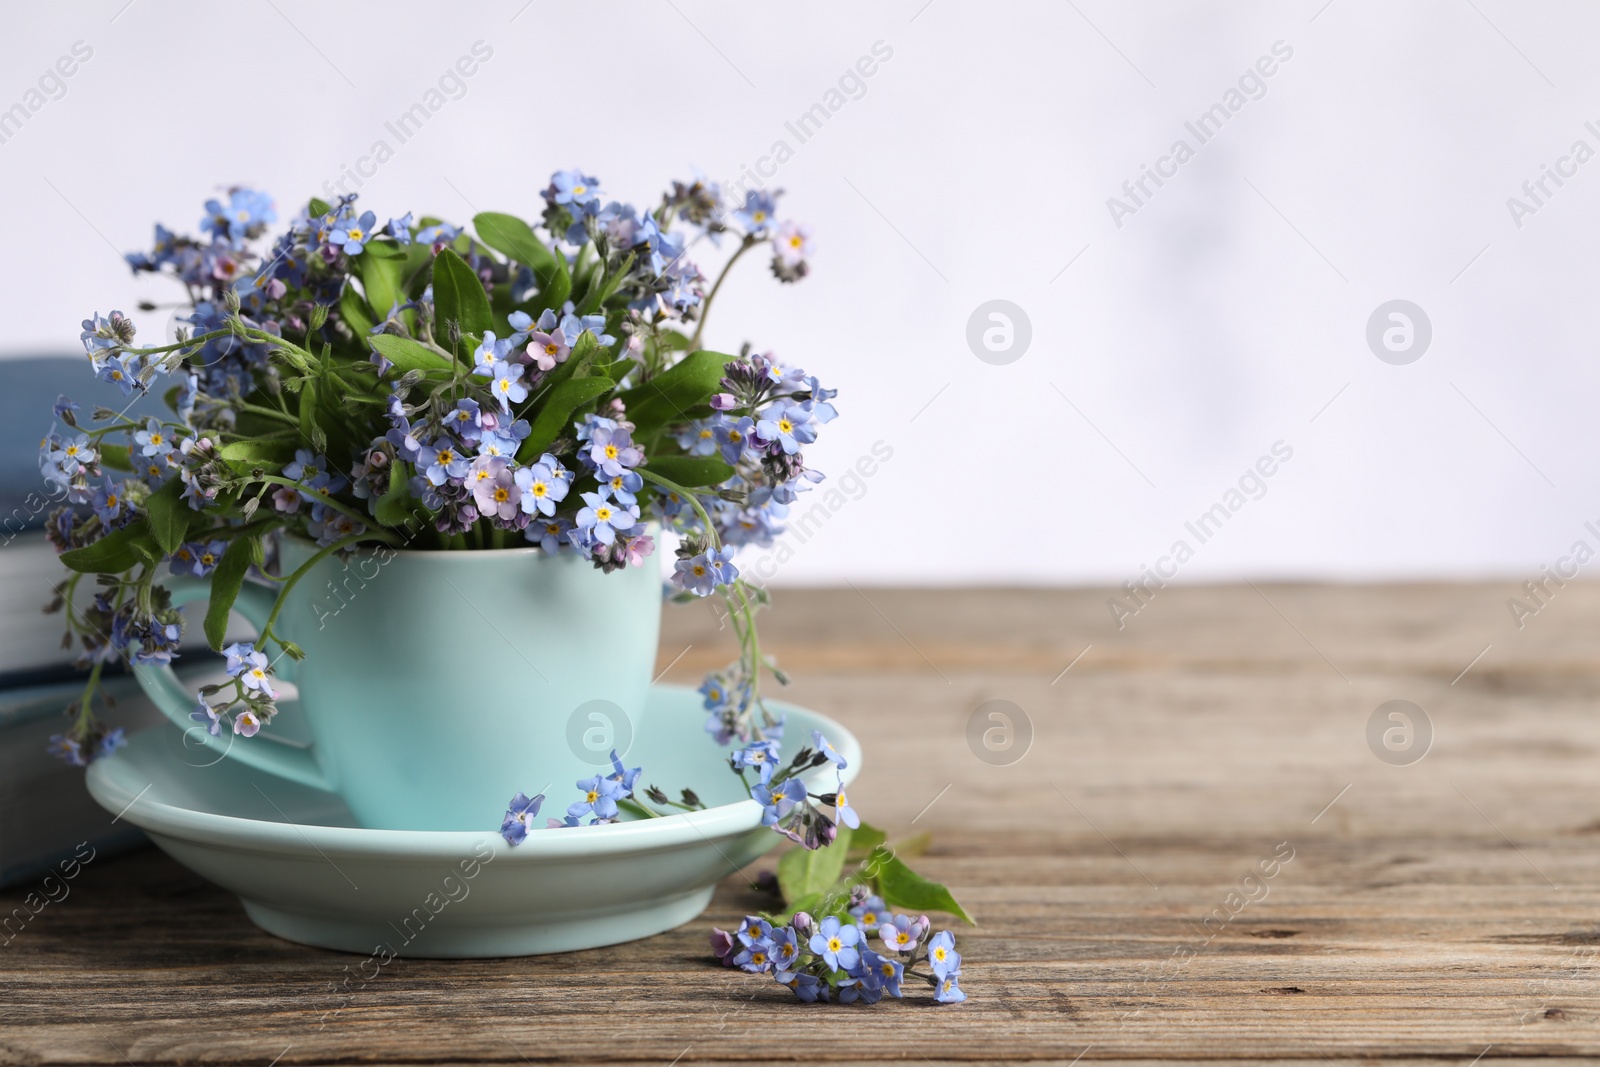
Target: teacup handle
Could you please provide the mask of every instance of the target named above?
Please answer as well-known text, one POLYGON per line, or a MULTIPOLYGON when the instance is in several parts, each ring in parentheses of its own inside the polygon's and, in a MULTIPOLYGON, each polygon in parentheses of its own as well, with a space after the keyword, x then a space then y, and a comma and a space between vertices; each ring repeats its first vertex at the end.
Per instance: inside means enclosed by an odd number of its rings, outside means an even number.
MULTIPOLYGON (((132 668, 141 688, 167 717, 185 731, 194 730, 208 748, 261 771, 314 788, 331 791, 332 787, 309 747, 300 748, 264 732, 251 739, 237 738, 230 734, 214 737, 189 717, 198 704, 196 694, 179 679, 169 665, 137 665, 132 668)), ((239 590, 234 608, 256 627, 264 626, 276 598, 275 590, 247 581, 239 590)), ((174 607, 209 597, 209 582, 191 578, 175 578, 163 581, 174 607)))

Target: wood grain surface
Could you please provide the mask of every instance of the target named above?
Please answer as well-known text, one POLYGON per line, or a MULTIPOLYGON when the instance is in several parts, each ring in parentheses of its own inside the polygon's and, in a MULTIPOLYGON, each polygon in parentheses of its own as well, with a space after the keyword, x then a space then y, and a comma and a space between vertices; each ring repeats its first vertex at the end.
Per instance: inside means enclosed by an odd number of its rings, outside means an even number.
MULTIPOLYGON (((894 835, 929 830, 934 842, 918 868, 952 885, 979 922, 958 932, 968 1004, 941 1008, 921 999, 861 1006, 804 1007, 777 985, 713 965, 705 932, 766 903, 740 876, 725 880, 705 917, 678 930, 620 948, 525 959, 455 962, 398 959, 355 994, 338 990, 353 957, 285 943, 252 927, 236 901, 152 850, 86 866, 66 899, 48 907, 0 952, 0 1063, 435 1063, 780 1061, 919 1062, 1249 1060, 1268 1063, 1496 1061, 1600 1056, 1600 716, 1600 586, 1570 585, 1518 630, 1504 584, 1390 586, 1242 585, 1164 590, 1119 631, 1100 591, 787 590, 764 622, 764 641, 796 677, 788 696, 850 722, 868 753, 852 802, 894 835), (1368 717, 1389 699, 1411 700, 1426 711, 1434 735, 1426 757, 1405 767, 1386 764, 1368 747, 1368 717), (991 700, 1010 701, 1032 727, 1031 746, 1008 767, 982 762, 968 745, 968 718, 991 700)), ((671 680, 690 681, 733 651, 708 608, 669 609, 660 662, 671 680)), ((0 894, 0 911, 17 906, 22 893, 0 894)))

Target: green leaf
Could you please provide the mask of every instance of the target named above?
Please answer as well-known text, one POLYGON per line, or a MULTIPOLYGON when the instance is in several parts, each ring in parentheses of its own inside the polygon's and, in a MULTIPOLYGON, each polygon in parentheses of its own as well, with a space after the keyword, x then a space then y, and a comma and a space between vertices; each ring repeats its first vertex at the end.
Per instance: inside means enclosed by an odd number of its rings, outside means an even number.
POLYGON ((224 446, 219 455, 222 460, 241 473, 247 472, 257 467, 268 468, 278 468, 290 461, 294 455, 297 439, 283 438, 268 440, 257 438, 250 440, 239 440, 224 446))
POLYGON ((182 544, 194 513, 182 499, 184 485, 180 478, 172 478, 147 498, 145 505, 150 529, 155 541, 165 554, 170 554, 178 549, 182 544))
POLYGON ((452 372, 454 364, 449 359, 416 341, 393 334, 378 334, 367 337, 368 344, 396 365, 395 369, 402 374, 412 370, 452 372))
POLYGON ((911 912, 941 912, 953 915, 972 925, 977 925, 955 899, 947 887, 916 874, 888 847, 881 845, 874 849, 867 865, 869 870, 875 871, 876 888, 888 906, 911 912))
POLYGON ((445 336, 444 323, 457 322, 461 333, 481 334, 494 328, 493 318, 488 296, 478 276, 466 262, 452 250, 444 249, 435 257, 432 270, 433 290, 440 337, 445 336))
POLYGON ((576 409, 610 391, 615 385, 610 379, 597 377, 571 378, 551 388, 544 398, 537 417, 533 420, 529 435, 516 454, 520 463, 534 462, 567 427, 576 409))
POLYGON ((211 591, 203 627, 209 646, 214 650, 220 650, 225 636, 229 614, 249 568, 262 551, 260 536, 238 537, 230 542, 211 576, 211 591))
POLYGON ((734 358, 724 354, 702 350, 690 354, 675 365, 636 387, 621 394, 630 418, 641 427, 686 420, 691 410, 702 406, 719 390, 726 364, 734 358))
POLYGON ((130 450, 130 446, 111 444, 103 442, 97 446, 100 461, 103 466, 122 471, 131 471, 132 467, 130 450))
POLYGON ((386 318, 391 308, 405 302, 404 283, 405 261, 402 253, 396 258, 370 254, 376 246, 368 246, 367 250, 354 261, 360 275, 365 296, 374 323, 386 318))
POLYGON ((864 857, 886 841, 887 837, 885 832, 863 821, 853 832, 850 841, 850 851, 852 858, 858 857, 864 857))
POLYGON ((141 518, 88 545, 62 553, 59 557, 62 563, 71 569, 83 573, 121 573, 147 560, 151 550, 155 547, 147 521, 141 518), (134 545, 141 541, 148 543, 148 548, 141 553, 134 545))
POLYGON ((635 254, 630 252, 615 272, 608 276, 602 285, 594 289, 585 297, 584 301, 578 308, 578 315, 591 314, 600 307, 606 299, 610 298, 626 279, 635 259, 635 254))
POLYGON ((367 303, 352 285, 346 284, 340 298, 339 305, 340 314, 345 322, 358 337, 367 335, 375 324, 372 313, 368 308, 367 303))
POLYGON ((572 283, 565 256, 552 252, 522 219, 508 214, 484 211, 474 217, 473 224, 481 240, 487 245, 512 259, 533 269, 538 283, 542 306, 559 308, 572 292, 572 283))
POLYGON ((308 203, 308 212, 313 218, 326 215, 331 211, 331 205, 319 198, 311 198, 308 203))
POLYGON ((818 849, 795 848, 784 854, 779 860, 777 873, 780 889, 786 901, 792 902, 827 892, 840 879, 848 850, 852 830, 846 826, 840 826, 835 841, 830 845, 818 849))
POLYGON ((720 485, 734 475, 734 469, 717 457, 700 457, 677 455, 650 457, 643 469, 686 488, 695 488, 720 485))
POLYGON ((474 217, 473 224, 480 238, 485 244, 515 261, 531 268, 536 272, 554 272, 556 255, 545 245, 522 219, 505 213, 483 212, 474 217))

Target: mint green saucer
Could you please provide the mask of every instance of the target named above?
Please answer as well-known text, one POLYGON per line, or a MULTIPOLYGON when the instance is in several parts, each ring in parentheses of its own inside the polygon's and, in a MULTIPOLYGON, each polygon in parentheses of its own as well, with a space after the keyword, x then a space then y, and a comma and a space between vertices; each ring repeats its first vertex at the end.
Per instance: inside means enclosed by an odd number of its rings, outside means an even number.
MULTIPOLYGON (((115 756, 92 763, 87 778, 90 793, 107 810, 140 827, 172 858, 239 896, 250 919, 267 931, 296 942, 377 957, 508 957, 592 948, 646 937, 689 922, 707 906, 717 883, 779 844, 781 837, 760 824, 761 811, 726 766, 726 752, 705 735, 699 695, 686 687, 655 687, 625 762, 644 767, 640 785, 655 784, 673 796, 688 786, 710 806, 707 810, 615 825, 531 831, 524 843, 512 848, 497 833, 504 810, 485 811, 483 832, 361 829, 338 796, 248 768, 166 725, 141 731, 115 756)), ((847 783, 860 770, 860 745, 849 731, 816 712, 769 701, 775 711, 787 713, 787 750, 793 751, 820 729, 848 762, 847 783)), ((523 783, 525 792, 548 794, 541 816, 560 816, 577 793, 573 780, 523 783)), ((293 702, 286 702, 272 730, 295 736, 293 702)), ((815 792, 834 789, 831 767, 809 779, 815 792)), ((243 744, 273 743, 265 733, 243 744)))

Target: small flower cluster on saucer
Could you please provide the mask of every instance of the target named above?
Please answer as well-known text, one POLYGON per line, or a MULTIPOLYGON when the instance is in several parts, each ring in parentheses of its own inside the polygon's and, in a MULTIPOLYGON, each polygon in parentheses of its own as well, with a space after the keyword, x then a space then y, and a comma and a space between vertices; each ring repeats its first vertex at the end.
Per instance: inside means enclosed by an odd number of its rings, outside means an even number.
MULTIPOLYGON (((636 796, 636 787, 643 768, 625 768, 617 752, 613 749, 610 754, 612 773, 580 780, 575 783, 581 798, 569 805, 563 818, 547 818, 546 829, 555 829, 612 824, 620 821, 623 810, 646 817, 660 817, 668 813, 657 810, 652 804, 688 811, 703 810, 704 806, 692 790, 683 789, 680 801, 672 801, 658 788, 651 786, 644 792, 651 805, 636 796)), ((530 797, 520 791, 511 798, 499 832, 508 844, 514 847, 526 840, 529 831, 535 828, 535 820, 546 797, 543 793, 530 797)))
POLYGON ((710 935, 711 948, 724 965, 771 976, 805 1002, 876 1003, 886 995, 901 999, 908 983, 927 983, 937 1003, 960 1003, 967 998, 959 983, 961 958, 951 933, 943 930, 929 937, 930 919, 890 913, 881 899, 856 886, 846 918, 830 915, 815 919, 805 911, 795 913, 789 924, 777 926, 758 916, 748 916, 733 934, 715 928, 710 935), (871 947, 876 937, 880 948, 871 947))
MULTIPOLYGON (((91 374, 114 390, 115 407, 84 408, 62 396, 40 450, 40 471, 63 506, 49 516, 49 535, 73 573, 58 590, 91 680, 62 754, 83 759, 102 749, 91 705, 102 664, 121 658, 136 664, 168 663, 177 653, 182 626, 157 577, 211 578, 214 596, 233 597, 245 576, 295 584, 264 569, 281 535, 311 540, 324 554, 381 546, 462 551, 522 547, 579 555, 604 572, 646 564, 664 531, 680 541, 670 581, 678 597, 724 596, 744 653, 708 710, 719 741, 758 739, 771 721, 760 701, 759 676, 777 669, 754 638, 754 615, 767 599, 741 579, 732 554, 743 545, 765 545, 783 531, 791 504, 823 476, 806 466, 802 450, 836 414, 832 391, 806 372, 748 348, 726 355, 701 348, 708 314, 732 265, 755 248, 770 248, 773 277, 791 283, 808 275, 809 229, 777 217, 777 190, 726 190, 702 178, 673 182, 653 208, 606 197, 594 175, 563 169, 535 192, 537 220, 480 212, 469 229, 434 217, 382 216, 357 206, 355 194, 307 202, 284 220, 266 193, 237 186, 206 202, 195 237, 156 226, 152 248, 126 257, 135 274, 176 281, 181 294, 170 316, 168 344, 139 344, 134 320, 120 311, 90 315, 80 333, 91 374), (688 257, 692 249, 721 250, 736 242, 712 280, 688 257), (72 594, 86 573, 99 584, 93 608, 80 611, 72 594), (128 412, 158 392, 171 413, 128 412)), ((251 736, 272 718, 270 660, 304 654, 267 625, 247 654, 271 657, 255 687, 229 662, 236 700, 220 706, 203 693, 194 717, 209 731, 251 736)))
POLYGON ((787 766, 780 767, 779 747, 782 731, 781 721, 777 728, 767 729, 767 738, 751 743, 730 756, 730 765, 745 783, 753 799, 763 806, 762 823, 808 849, 828 846, 834 841, 840 823, 852 828, 860 827, 860 819, 846 799, 842 774, 848 763, 819 731, 812 731, 812 745, 801 748, 787 766), (811 793, 801 777, 813 769, 831 764, 838 775, 836 790, 821 794, 811 793), (752 784, 745 776, 751 770, 756 771, 757 781, 752 784), (835 809, 832 819, 818 805, 835 809))

